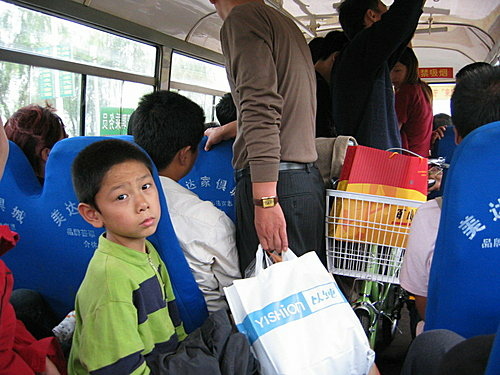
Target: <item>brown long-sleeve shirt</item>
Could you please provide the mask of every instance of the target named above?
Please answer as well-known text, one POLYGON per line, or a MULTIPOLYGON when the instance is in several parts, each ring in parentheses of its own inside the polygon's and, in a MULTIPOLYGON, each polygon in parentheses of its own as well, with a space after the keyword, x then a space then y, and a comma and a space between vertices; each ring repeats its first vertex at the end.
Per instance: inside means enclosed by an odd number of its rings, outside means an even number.
POLYGON ((252 182, 278 181, 278 166, 280 161, 308 163, 316 161, 317 157, 314 140, 315 134, 316 90, 314 69, 309 49, 303 36, 293 21, 271 8, 259 2, 250 2, 234 7, 226 19, 221 30, 221 43, 226 62, 226 69, 234 100, 238 110, 238 128, 234 148, 233 167, 239 169, 250 166, 252 182))

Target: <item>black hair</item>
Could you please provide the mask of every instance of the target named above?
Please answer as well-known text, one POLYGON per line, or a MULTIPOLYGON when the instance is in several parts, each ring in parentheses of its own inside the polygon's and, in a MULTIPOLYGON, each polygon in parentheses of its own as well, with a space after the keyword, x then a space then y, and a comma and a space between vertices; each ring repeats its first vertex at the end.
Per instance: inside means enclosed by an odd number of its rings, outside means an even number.
POLYGON ((146 154, 136 146, 129 142, 117 139, 107 139, 90 144, 79 152, 72 165, 72 181, 75 192, 79 201, 98 209, 95 198, 101 187, 103 179, 108 171, 116 165, 129 161, 136 161, 144 164, 152 174, 153 167, 150 160, 146 154))
POLYGON ((135 110, 130 116, 128 121, 127 128, 127 135, 133 135, 133 130, 136 114, 135 110))
POLYGON ((201 107, 189 99, 177 93, 161 90, 142 97, 137 109, 133 129, 134 140, 150 155, 158 170, 162 170, 170 164, 178 151, 187 146, 191 146, 195 152, 203 136, 205 117, 201 107))
POLYGON ((225 93, 219 101, 215 107, 217 119, 222 126, 237 119, 237 111, 231 93, 225 93))
POLYGON ((470 72, 471 72, 480 67, 486 66, 490 66, 491 65, 485 62, 474 62, 463 67, 456 73, 455 78, 457 82, 463 78, 470 72))
POLYGON ((344 0, 338 8, 339 17, 339 21, 342 27, 342 28, 349 40, 352 40, 356 34, 365 28, 364 19, 366 12, 370 9, 375 11, 379 11, 378 4, 378 0, 344 0))
POLYGON ((444 113, 440 113, 433 116, 433 130, 435 130, 442 126, 453 126, 453 123, 450 115, 444 113))
POLYGON ((483 125, 500 120, 500 66, 494 67, 488 64, 484 66, 478 67, 464 76, 457 84, 451 98, 451 105, 452 121, 456 128, 458 133, 462 138, 466 136, 475 129, 483 125))
POLYGON ((327 59, 330 55, 343 49, 343 48, 348 42, 348 40, 344 33, 340 31, 331 31, 324 37, 319 37, 315 38, 308 43, 311 52, 313 63, 314 64, 318 61, 327 59))

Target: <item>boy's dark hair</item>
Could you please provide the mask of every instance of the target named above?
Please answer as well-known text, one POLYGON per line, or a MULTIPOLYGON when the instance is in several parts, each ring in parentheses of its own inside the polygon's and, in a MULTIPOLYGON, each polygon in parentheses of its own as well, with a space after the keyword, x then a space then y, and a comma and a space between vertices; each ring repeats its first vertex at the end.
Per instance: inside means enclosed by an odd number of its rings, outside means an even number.
POLYGON ((128 161, 137 161, 144 164, 152 174, 152 163, 146 154, 133 144, 129 142, 117 139, 108 139, 93 143, 83 149, 77 156, 73 162, 72 167, 72 180, 74 189, 78 199, 81 203, 85 203, 97 209, 98 209, 95 198, 101 187, 105 175, 113 166, 128 161))
POLYGON ((348 39, 352 40, 356 34, 365 28, 364 19, 367 10, 370 9, 378 12, 378 0, 344 0, 338 8, 339 17, 339 21, 348 39))
POLYGON ((133 132, 135 141, 150 155, 158 170, 162 170, 170 164, 178 151, 187 146, 191 146, 193 150, 197 150, 198 145, 203 136, 205 117, 201 107, 189 99, 177 93, 161 90, 141 97, 134 121, 133 132))
POLYGON ((314 64, 318 61, 327 59, 330 55, 343 49, 343 48, 348 42, 348 40, 344 33, 340 31, 331 31, 324 37, 319 37, 315 38, 309 42, 309 46, 314 64))
POLYGON ((458 133, 462 138, 466 136, 475 129, 483 125, 500 120, 500 66, 495 67, 488 65, 479 67, 468 73, 458 82, 451 98, 451 105, 452 121, 456 128, 458 133))
POLYGON ((133 129, 136 115, 136 111, 134 111, 130 116, 128 121, 127 128, 127 135, 133 135, 133 129))
POLYGON ((456 73, 455 78, 457 82, 462 79, 469 73, 480 67, 486 66, 490 66, 491 65, 485 62, 474 62, 463 67, 456 73))
POLYGON ((433 116, 433 130, 435 130, 442 126, 453 126, 452 120, 450 115, 444 113, 440 113, 433 116))
POLYGON ((219 101, 215 107, 217 119, 222 126, 237 119, 237 111, 231 93, 225 93, 219 101))

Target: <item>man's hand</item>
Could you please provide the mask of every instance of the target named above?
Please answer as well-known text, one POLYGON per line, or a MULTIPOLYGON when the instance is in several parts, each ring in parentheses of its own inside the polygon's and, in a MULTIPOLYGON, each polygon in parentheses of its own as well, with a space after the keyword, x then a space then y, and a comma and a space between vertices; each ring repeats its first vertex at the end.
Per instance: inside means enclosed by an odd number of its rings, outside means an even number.
POLYGON ((435 142, 435 141, 443 138, 446 130, 446 126, 441 126, 432 132, 431 143, 432 146, 435 142))
POLYGON ((211 147, 221 142, 235 137, 237 128, 236 121, 234 121, 219 127, 215 127, 209 128, 205 130, 204 135, 208 137, 207 142, 205 146, 205 151, 210 151, 211 147))
POLYGON ((258 238, 260 243, 265 250, 273 251, 274 250, 280 253, 287 250, 288 246, 288 242, 286 230, 286 223, 283 212, 279 204, 270 208, 255 207, 255 226, 258 238))

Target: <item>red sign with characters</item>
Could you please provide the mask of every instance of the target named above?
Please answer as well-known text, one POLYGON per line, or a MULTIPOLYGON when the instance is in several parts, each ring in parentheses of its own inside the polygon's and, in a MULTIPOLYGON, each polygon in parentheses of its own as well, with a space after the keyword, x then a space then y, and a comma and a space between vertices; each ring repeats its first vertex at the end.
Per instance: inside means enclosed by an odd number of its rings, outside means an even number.
POLYGON ((450 68, 444 68, 441 67, 437 68, 419 68, 419 74, 420 78, 424 79, 449 78, 454 78, 453 72, 453 68, 449 67, 450 68))

